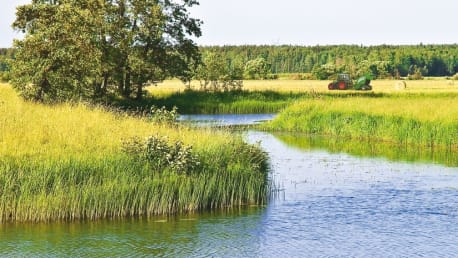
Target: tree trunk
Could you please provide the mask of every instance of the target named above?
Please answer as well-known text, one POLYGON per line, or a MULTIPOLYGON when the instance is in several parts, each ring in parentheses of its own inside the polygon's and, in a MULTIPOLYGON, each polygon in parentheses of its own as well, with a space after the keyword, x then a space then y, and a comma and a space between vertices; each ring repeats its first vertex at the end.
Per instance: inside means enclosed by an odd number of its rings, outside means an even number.
POLYGON ((125 97, 129 97, 131 93, 131 77, 130 70, 128 67, 127 70, 124 83, 124 87, 123 96, 125 97))
POLYGON ((138 83, 137 86, 136 98, 137 100, 141 100, 142 98, 142 91, 143 87, 142 83, 138 83))
POLYGON ((124 79, 122 78, 121 77, 118 81, 118 93, 123 96, 124 94, 124 79))
POLYGON ((102 85, 100 89, 100 96, 104 96, 106 94, 108 85, 108 78, 109 76, 106 72, 103 76, 103 81, 102 85))
POLYGON ((101 93, 102 83, 99 83, 96 78, 93 82, 94 92, 94 97, 97 97, 101 95, 101 93))

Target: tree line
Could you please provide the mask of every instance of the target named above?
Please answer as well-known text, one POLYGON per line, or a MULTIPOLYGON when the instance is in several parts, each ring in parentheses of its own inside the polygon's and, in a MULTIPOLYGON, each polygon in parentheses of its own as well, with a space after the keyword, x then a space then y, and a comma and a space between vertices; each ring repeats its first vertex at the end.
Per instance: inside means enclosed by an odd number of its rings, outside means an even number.
MULTIPOLYGON (((355 76, 369 72, 378 78, 387 78, 410 77, 414 79, 418 79, 424 76, 452 76, 458 73, 458 45, 421 45, 401 46, 384 45, 376 46, 338 45, 332 46, 259 46, 248 45, 244 46, 212 46, 200 47, 201 58, 197 56, 198 52, 194 52, 194 70, 188 66, 182 65, 182 78, 186 79, 190 78, 202 80, 202 88, 212 87, 219 83, 224 87, 233 84, 229 79, 237 82, 243 79, 270 79, 275 78, 277 74, 290 73, 304 74, 305 78, 316 79, 327 79, 340 72, 347 72, 355 76)), ((0 49, 0 71, 5 79, 11 79, 8 72, 11 68, 11 62, 7 62, 14 57, 15 49, 0 49)), ((119 92, 125 95, 131 90, 128 84, 119 82, 119 92)), ((112 57, 110 66, 114 66, 115 58, 112 57)), ((121 71, 126 68, 118 67, 117 71, 121 71)))
POLYGON ((317 79, 325 79, 332 74, 338 72, 346 72, 357 75, 369 72, 378 78, 384 78, 405 77, 414 75, 431 76, 451 76, 458 73, 458 44, 444 45, 421 45, 414 45, 399 46, 389 45, 369 46, 347 45, 309 46, 293 46, 289 45, 279 46, 255 46, 251 45, 239 46, 212 46, 202 47, 202 52, 217 52, 230 62, 234 61, 243 63, 258 58, 262 58, 270 65, 269 72, 273 74, 290 73, 308 73, 317 79))
MULTIPOLYGON (((421 45, 401 46, 383 45, 370 47, 351 45, 319 46, 255 46, 251 45, 241 46, 213 46, 199 47, 204 56, 210 63, 209 67, 216 69, 215 62, 220 62, 221 70, 235 68, 240 73, 234 77, 238 78, 241 76, 246 79, 256 79, 269 78, 269 74, 296 73, 309 73, 314 79, 325 79, 329 76, 338 72, 347 72, 356 75, 369 72, 379 78, 390 78, 412 76, 419 73, 423 76, 452 76, 458 73, 458 45, 421 45)), ((0 49, 0 72, 9 71, 11 64, 7 61, 14 57, 14 49, 0 49)), ((194 78, 199 77, 199 73, 194 70, 194 78)), ((200 77, 204 76, 200 70, 200 77)), ((228 75, 228 72, 219 72, 228 75)))

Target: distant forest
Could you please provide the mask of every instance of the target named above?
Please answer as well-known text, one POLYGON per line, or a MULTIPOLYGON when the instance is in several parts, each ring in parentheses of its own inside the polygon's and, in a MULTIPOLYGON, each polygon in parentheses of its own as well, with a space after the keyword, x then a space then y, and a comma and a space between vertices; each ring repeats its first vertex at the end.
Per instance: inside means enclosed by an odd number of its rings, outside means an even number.
MULTIPOLYGON (((369 72, 380 78, 404 77, 416 74, 423 76, 452 76, 458 73, 458 44, 448 45, 421 45, 399 46, 386 45, 374 46, 342 45, 326 46, 293 46, 289 45, 277 46, 256 46, 252 45, 238 46, 206 46, 200 48, 204 56, 210 52, 217 53, 225 59, 229 64, 235 62, 246 64, 249 60, 263 58, 269 66, 270 74, 295 73, 307 74, 318 79, 325 79, 334 72, 348 72, 355 75, 369 72)), ((9 71, 8 59, 14 58, 14 49, 2 48, 0 52, 0 72, 9 71)))
POLYGON ((250 45, 242 46, 215 46, 201 47, 202 52, 216 52, 223 56, 230 62, 236 60, 244 62, 262 57, 270 66, 271 74, 290 73, 311 73, 320 77, 327 77, 326 73, 320 76, 320 70, 326 70, 330 73, 335 72, 348 72, 354 74, 358 74, 362 72, 371 72, 378 77, 395 77, 412 75, 418 73, 424 76, 452 76, 458 72, 458 44, 451 45, 422 45, 400 46, 383 45, 377 46, 341 45, 329 46, 292 46, 288 45, 280 46, 254 46, 250 45))

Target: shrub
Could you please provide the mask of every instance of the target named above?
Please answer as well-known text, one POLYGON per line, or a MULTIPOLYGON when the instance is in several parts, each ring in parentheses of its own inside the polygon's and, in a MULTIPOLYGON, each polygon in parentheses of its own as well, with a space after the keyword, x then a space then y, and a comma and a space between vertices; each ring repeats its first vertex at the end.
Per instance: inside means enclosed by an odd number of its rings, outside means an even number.
POLYGON ((161 171, 168 168, 170 170, 179 174, 189 174, 194 171, 199 167, 200 163, 198 156, 192 153, 192 146, 186 146, 181 141, 177 141, 169 145, 167 137, 149 136, 143 142, 137 137, 132 138, 124 142, 122 146, 123 151, 133 157, 138 161, 146 162, 151 165, 152 169, 161 171))
POLYGON ((175 106, 169 111, 163 106, 160 108, 155 107, 154 105, 150 108, 149 117, 153 122, 157 123, 166 124, 171 124, 169 125, 176 124, 176 123, 178 116, 178 111, 177 113, 178 108, 175 106))

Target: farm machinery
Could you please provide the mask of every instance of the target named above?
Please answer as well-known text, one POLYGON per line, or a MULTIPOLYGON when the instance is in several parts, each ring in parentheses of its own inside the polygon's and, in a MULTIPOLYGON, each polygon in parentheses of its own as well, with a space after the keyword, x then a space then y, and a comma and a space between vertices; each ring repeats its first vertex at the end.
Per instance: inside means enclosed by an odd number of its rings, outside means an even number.
POLYGON ((368 74, 359 77, 354 83, 351 79, 349 74, 343 73, 337 75, 337 79, 334 81, 328 84, 328 89, 331 90, 345 90, 349 89, 362 90, 372 90, 372 85, 371 87, 370 82, 373 78, 372 75, 368 74))

